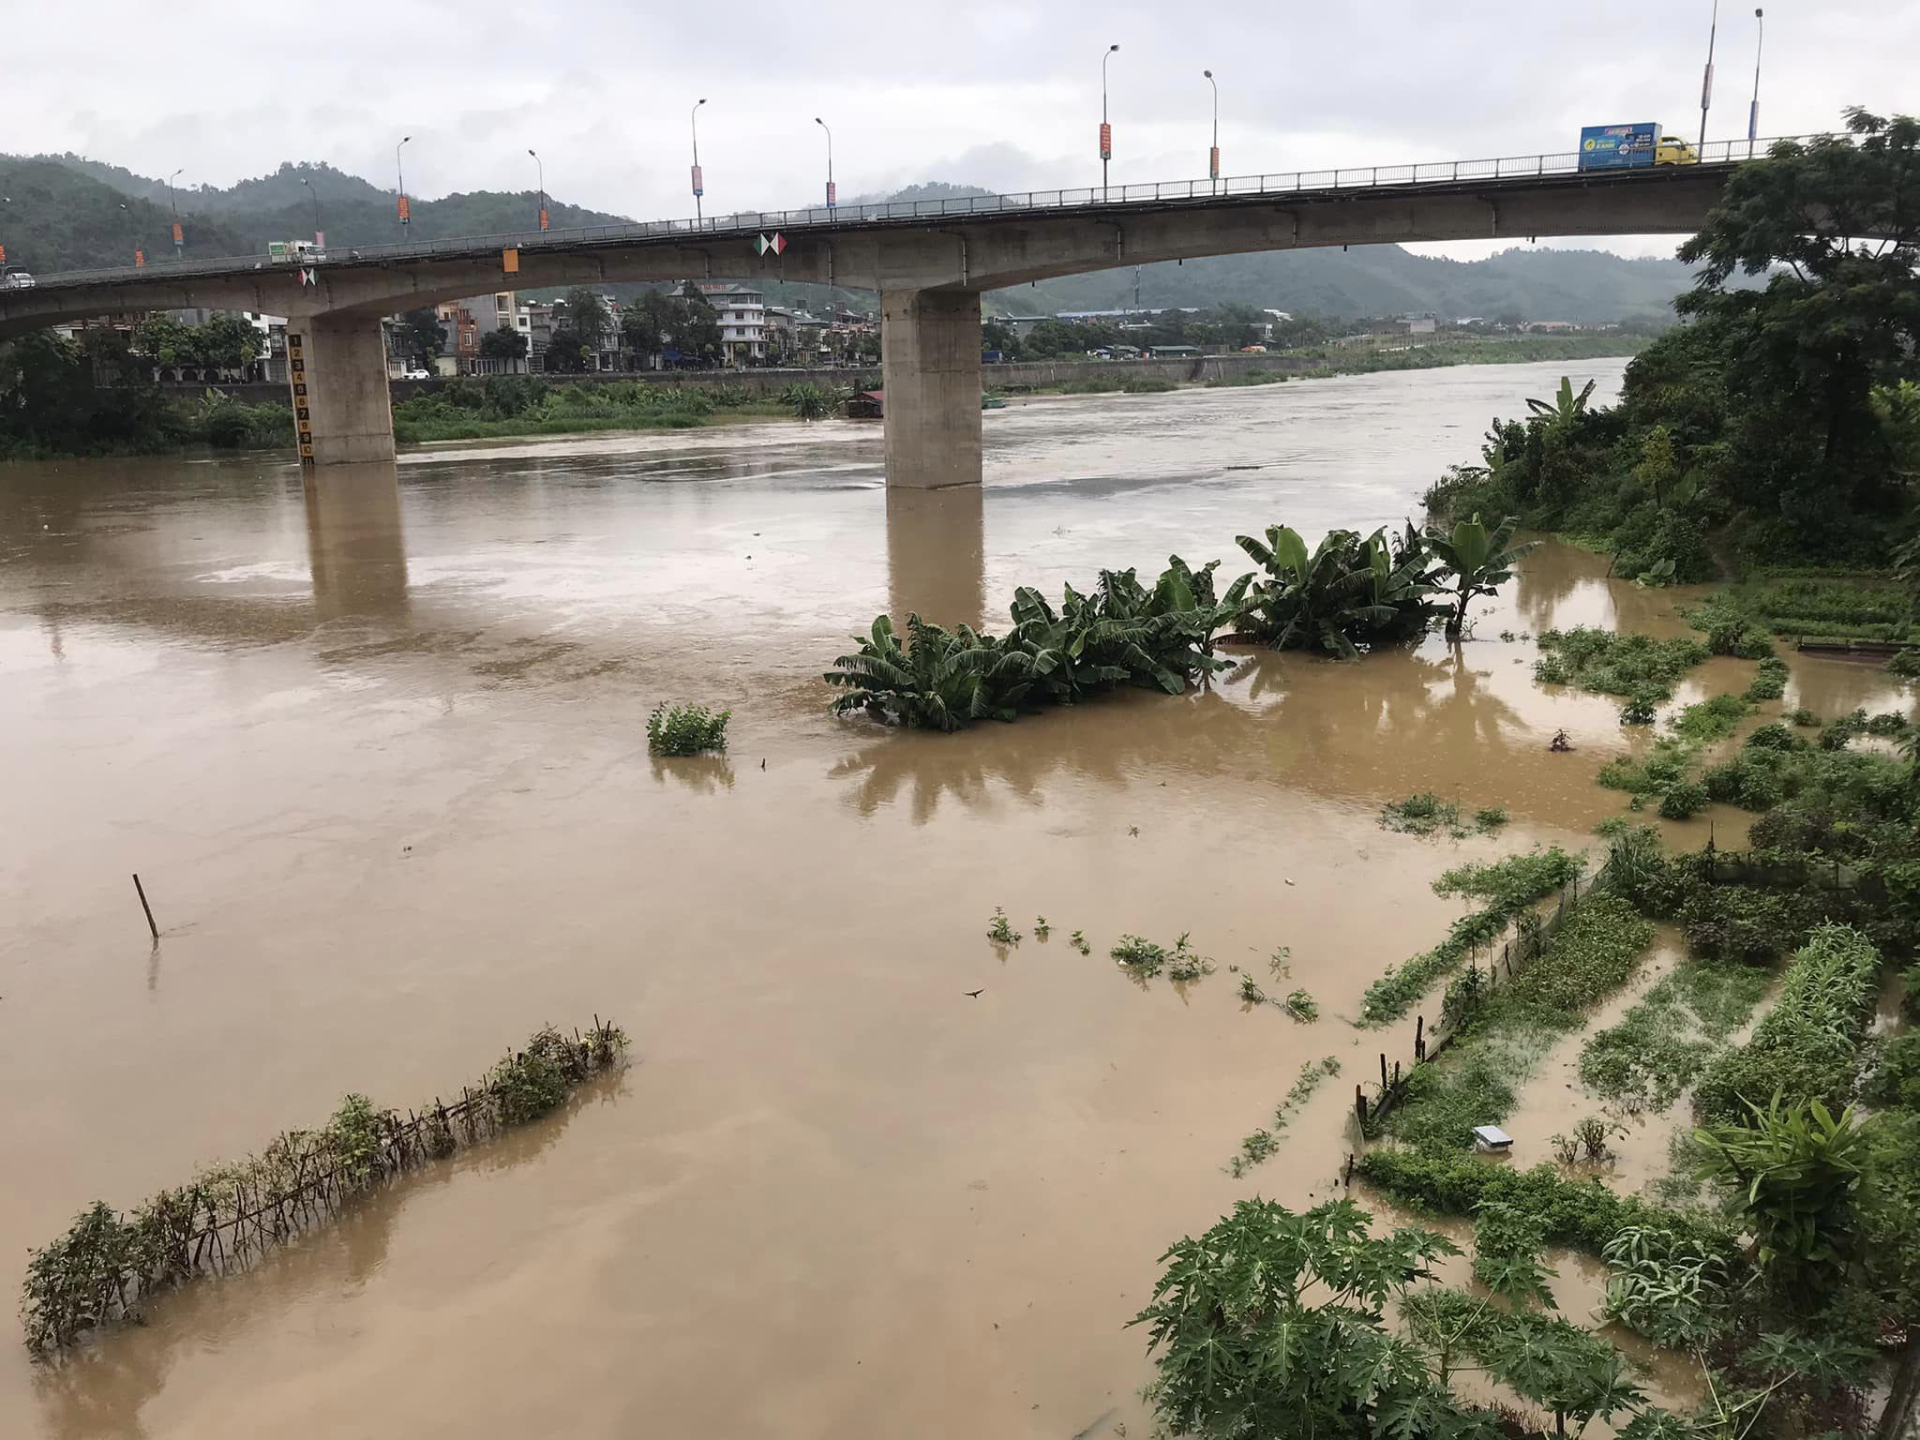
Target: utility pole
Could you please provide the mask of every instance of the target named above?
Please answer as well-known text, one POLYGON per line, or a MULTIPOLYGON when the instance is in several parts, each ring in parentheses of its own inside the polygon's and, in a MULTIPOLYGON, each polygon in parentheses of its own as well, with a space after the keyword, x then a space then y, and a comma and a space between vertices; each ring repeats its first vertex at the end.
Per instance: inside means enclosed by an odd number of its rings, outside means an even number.
POLYGON ((1218 139, 1218 89, 1216 80, 1211 69, 1205 69, 1202 74, 1208 79, 1213 91, 1212 140, 1209 156, 1209 176, 1214 194, 1218 192, 1218 183, 1220 176, 1220 153, 1218 139))
POLYGON ((410 142, 411 136, 406 136, 396 146, 396 168, 398 187, 397 211, 399 224, 402 228, 403 238, 410 223, 409 203, 405 189, 401 155, 402 146, 410 142))
POLYGON ((703 224, 702 197, 704 192, 703 175, 699 159, 697 137, 697 110, 708 102, 704 97, 697 100, 690 113, 690 126, 692 137, 692 190, 696 203, 696 225, 703 224))
POLYGON ((167 181, 172 215, 172 236, 177 258, 182 255, 184 238, 182 226, 179 219, 174 182, 184 169, 178 169, 169 176, 167 181))
POLYGON ((1111 131, 1108 116, 1107 65, 1112 53, 1117 52, 1120 46, 1115 42, 1103 53, 1102 66, 1102 116, 1099 132, 1099 151, 1102 164, 1102 199, 1106 201, 1108 194, 1108 167, 1112 152, 1111 131))
POLYGON ((1717 37, 1717 16, 1718 0, 1713 0, 1709 47, 1703 78, 1701 102, 1701 122, 1699 136, 1699 157, 1703 160, 1708 113, 1710 107, 1712 92, 1714 48, 1717 37))
POLYGON ((1749 126, 1749 159, 1753 158, 1758 126, 1758 101, 1760 82, 1761 58, 1764 39, 1764 9, 1757 6, 1754 12, 1757 24, 1756 53, 1753 95, 1750 107, 1749 126))

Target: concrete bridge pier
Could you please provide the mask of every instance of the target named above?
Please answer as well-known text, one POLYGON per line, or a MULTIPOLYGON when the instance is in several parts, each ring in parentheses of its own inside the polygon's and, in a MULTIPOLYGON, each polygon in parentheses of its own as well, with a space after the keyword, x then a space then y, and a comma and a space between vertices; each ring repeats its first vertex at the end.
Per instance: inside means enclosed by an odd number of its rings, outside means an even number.
POLYGON ((978 291, 881 288, 886 479, 889 488, 932 489, 980 485, 982 471, 981 360, 981 300, 978 291))
POLYGON ((303 468, 394 461, 395 453, 386 355, 379 316, 317 315, 289 318, 287 336, 289 381, 303 468))

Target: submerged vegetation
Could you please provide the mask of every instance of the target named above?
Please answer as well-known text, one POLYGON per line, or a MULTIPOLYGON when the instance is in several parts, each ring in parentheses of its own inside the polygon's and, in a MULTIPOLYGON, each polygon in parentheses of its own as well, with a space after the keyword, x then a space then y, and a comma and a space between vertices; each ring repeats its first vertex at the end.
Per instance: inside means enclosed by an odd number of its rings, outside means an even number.
POLYGON ((1033 587, 1020 587, 1010 608, 1011 629, 999 636, 962 625, 950 631, 912 614, 906 622, 907 644, 901 644, 890 616, 880 616, 823 678, 842 692, 832 703, 834 714, 861 712, 884 723, 953 732, 984 718, 1009 721, 1050 706, 1075 704, 1129 685, 1177 695, 1229 666, 1213 652, 1217 634, 1226 629, 1234 640, 1351 659, 1363 649, 1411 641, 1442 617, 1455 639, 1472 597, 1496 593, 1528 546, 1513 546, 1508 523, 1489 531, 1475 519, 1422 533, 1410 525, 1398 537, 1335 530, 1310 552, 1301 536, 1285 526, 1268 527, 1264 540, 1240 535, 1237 542, 1262 567, 1217 592, 1214 561, 1196 571, 1176 554, 1150 589, 1132 571, 1102 571, 1088 593, 1066 586, 1058 609, 1033 587))
POLYGON ((1382 1024, 1404 1015, 1441 978, 1462 966, 1481 947, 1489 951, 1528 908, 1578 878, 1582 861, 1556 846, 1486 864, 1468 864, 1449 870, 1434 882, 1435 894, 1481 900, 1483 907, 1455 921, 1445 941, 1393 968, 1369 986, 1363 1001, 1361 1024, 1382 1024))
POLYGON ((197 1278, 234 1271, 332 1217, 345 1202, 397 1175, 443 1158, 459 1148, 552 1113, 582 1082, 620 1062, 628 1040, 618 1027, 597 1020, 584 1037, 542 1028, 450 1106, 437 1100, 413 1114, 375 1106, 364 1096, 350 1093, 323 1128, 283 1132, 255 1157, 216 1166, 122 1214, 98 1201, 82 1212, 65 1235, 30 1253, 20 1301, 28 1348, 38 1358, 60 1351, 89 1331, 118 1320, 138 1319, 151 1296, 197 1278))
POLYGON ((691 756, 711 751, 725 751, 731 710, 715 712, 703 706, 693 705, 668 706, 663 702, 655 707, 647 721, 649 751, 654 754, 675 757, 691 756))
POLYGON ((1243 1139, 1240 1152, 1229 1163, 1227 1170, 1235 1178, 1240 1178, 1253 1166, 1270 1157, 1278 1147, 1280 1137, 1298 1111, 1326 1079, 1341 1073, 1341 1063, 1336 1057, 1326 1056, 1319 1060, 1304 1062, 1295 1081, 1287 1094, 1276 1108, 1270 1126, 1254 1132, 1243 1139))

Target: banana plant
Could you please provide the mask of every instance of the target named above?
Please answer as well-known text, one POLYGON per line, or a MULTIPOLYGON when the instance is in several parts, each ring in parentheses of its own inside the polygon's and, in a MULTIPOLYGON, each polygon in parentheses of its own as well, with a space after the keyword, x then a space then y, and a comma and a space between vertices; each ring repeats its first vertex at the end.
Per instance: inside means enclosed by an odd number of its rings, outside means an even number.
POLYGON ((925 622, 916 614, 907 621, 908 643, 902 648, 888 616, 877 616, 867 637, 854 636, 860 650, 838 658, 822 679, 846 692, 833 701, 833 714, 862 709, 887 723, 953 732, 982 717, 1013 721, 1031 686, 1032 657, 961 625, 951 632, 925 622))
POLYGON ((1450 531, 1436 526, 1429 527, 1425 536, 1426 545, 1442 570, 1451 573, 1451 582, 1439 586, 1440 591, 1454 596, 1445 627, 1448 639, 1457 641, 1462 635, 1470 600, 1477 595, 1494 595, 1500 585, 1511 579, 1518 561, 1536 547, 1538 542, 1511 543, 1518 521, 1509 516, 1490 532, 1477 516, 1455 523, 1450 531))
POLYGON ((1264 541, 1250 536, 1236 536, 1237 543, 1267 574, 1243 586, 1237 609, 1240 633, 1277 649, 1305 648, 1345 658, 1356 657, 1359 644, 1380 643, 1422 631, 1432 608, 1426 597, 1434 593, 1426 547, 1417 535, 1395 547, 1380 530, 1365 538, 1348 529, 1330 532, 1311 553, 1299 533, 1281 524, 1267 528, 1264 541))
POLYGON ((1548 420, 1549 424, 1563 428, 1571 425, 1586 413, 1587 404, 1596 386, 1596 381, 1590 379, 1577 394, 1573 391, 1569 377, 1563 375, 1558 390, 1552 400, 1529 398, 1525 402, 1533 413, 1548 420))

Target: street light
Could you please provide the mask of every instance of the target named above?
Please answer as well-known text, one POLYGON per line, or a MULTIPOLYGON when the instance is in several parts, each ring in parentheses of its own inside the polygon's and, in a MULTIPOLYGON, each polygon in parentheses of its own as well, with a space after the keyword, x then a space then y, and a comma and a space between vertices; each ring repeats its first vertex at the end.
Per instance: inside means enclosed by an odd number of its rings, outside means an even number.
POLYGON ((1750 108, 1749 125, 1749 159, 1753 158, 1754 147, 1757 135, 1758 101, 1760 77, 1761 57, 1764 39, 1764 9, 1757 6, 1754 12, 1757 24, 1756 53, 1753 96, 1750 108))
POLYGON ((312 186, 308 178, 302 177, 300 183, 308 190, 313 209, 315 242, 317 247, 324 247, 324 239, 318 202, 317 192, 312 186))
POLYGON ((1700 158, 1704 159, 1704 149, 1708 112, 1711 100, 1713 73, 1713 59, 1717 30, 1717 16, 1718 0, 1714 0, 1708 54, 1703 77, 1703 86, 1701 100, 1701 123, 1699 135, 1700 158))
POLYGON ((697 137, 697 110, 706 104, 707 100, 703 97, 696 101, 690 112, 690 128, 692 136, 692 149, 693 161, 691 173, 692 192, 696 201, 696 224, 702 223, 703 218, 701 199, 704 193, 703 175, 699 159, 697 137))
POLYGON ((406 136, 396 146, 396 169, 398 185, 397 211, 399 225, 404 228, 410 224, 409 206, 404 184, 404 176, 401 158, 402 147, 411 140, 411 136, 406 136))
POLYGON ((1213 93, 1213 116, 1212 141, 1209 157, 1209 176, 1216 194, 1220 175, 1220 154, 1218 142, 1218 84, 1209 68, 1202 73, 1209 80, 1213 93))
POLYGON ((821 127, 826 135, 827 159, 826 208, 830 211, 835 208, 837 201, 837 194, 833 175, 831 130, 821 117, 815 116, 815 123, 821 127))
POLYGON ((1102 195, 1103 201, 1107 198, 1108 180, 1108 166, 1111 156, 1111 128, 1108 121, 1107 65, 1111 55, 1121 47, 1116 43, 1109 46, 1102 59, 1102 118, 1099 131, 1099 151, 1102 162, 1102 195))
POLYGON ((174 184, 174 180, 184 171, 179 168, 169 176, 167 182, 172 213, 172 236, 176 249, 176 257, 183 253, 183 230, 179 220, 174 184))
POLYGON ((539 189, 539 200, 537 218, 539 230, 545 232, 549 227, 549 217, 544 186, 544 164, 535 150, 529 147, 527 153, 536 160, 539 189))

